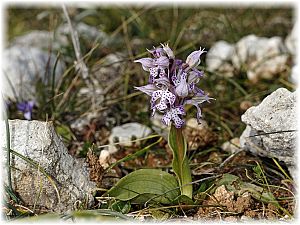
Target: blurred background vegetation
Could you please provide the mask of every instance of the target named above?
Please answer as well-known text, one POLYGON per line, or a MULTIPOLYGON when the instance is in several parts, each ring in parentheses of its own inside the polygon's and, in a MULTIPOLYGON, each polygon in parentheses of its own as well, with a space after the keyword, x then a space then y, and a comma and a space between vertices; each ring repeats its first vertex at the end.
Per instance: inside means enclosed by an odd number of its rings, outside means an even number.
MULTIPOLYGON (((191 51, 199 48, 199 46, 209 49, 215 41, 224 40, 233 44, 246 35, 253 34, 264 37, 278 36, 285 38, 290 32, 293 27, 295 14, 293 6, 271 7, 267 5, 252 7, 209 7, 199 5, 195 7, 183 7, 174 5, 160 6, 151 4, 144 6, 109 6, 95 7, 91 6, 73 7, 67 7, 74 23, 83 22, 105 32, 108 36, 117 40, 108 46, 98 45, 86 62, 89 67, 96 65, 105 66, 101 60, 106 54, 122 52, 123 61, 127 64, 114 76, 121 76, 121 81, 114 91, 109 93, 114 97, 106 96, 106 100, 121 98, 134 92, 133 86, 144 85, 146 78, 146 74, 139 66, 131 62, 135 59, 146 55, 146 49, 167 42, 174 50, 178 58, 185 58, 191 51)), ((226 121, 226 136, 238 136, 245 126, 240 123, 240 116, 242 112, 239 105, 243 100, 249 100, 254 103, 258 102, 269 93, 281 86, 289 88, 294 87, 279 79, 269 82, 262 81, 257 85, 252 85, 246 78, 246 73, 241 73, 236 76, 233 82, 212 74, 207 74, 199 86, 205 90, 218 100, 212 104, 208 105, 204 108, 204 114, 210 123, 226 121)), ((33 30, 43 30, 54 31, 59 25, 65 21, 61 8, 14 6, 7 6, 7 44, 17 36, 28 33, 33 30)), ((147 97, 142 95, 131 98, 125 102, 115 100, 112 105, 123 108, 131 114, 131 120, 136 120, 145 123, 145 117, 150 115, 145 108, 139 106, 140 101, 146 102, 147 97), (143 117, 136 118, 137 114, 143 117), (132 107, 127 107, 128 103, 132 107), (144 110, 135 110, 139 108, 144 110)), ((65 108, 63 114, 69 113, 73 114, 77 108, 80 115, 89 108, 84 108, 84 104, 80 104, 81 109, 74 105, 69 104, 70 108, 65 108)), ((95 46, 95 43, 80 43, 84 56, 95 46)), ((62 55, 61 59, 68 57, 76 58, 70 41, 70 50, 62 55)), ((287 81, 287 74, 282 74, 281 78, 287 81)), ((205 58, 201 64, 205 69, 205 58)), ((71 100, 76 102, 76 96, 71 100)), ((218 126, 221 131, 225 128, 218 126)))

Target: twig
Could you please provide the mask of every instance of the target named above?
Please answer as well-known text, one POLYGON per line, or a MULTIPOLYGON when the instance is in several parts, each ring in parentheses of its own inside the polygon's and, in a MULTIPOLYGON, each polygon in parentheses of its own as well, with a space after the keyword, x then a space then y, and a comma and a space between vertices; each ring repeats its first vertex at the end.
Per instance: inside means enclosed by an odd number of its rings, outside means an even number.
POLYGON ((296 131, 298 130, 286 130, 282 131, 277 131, 265 133, 261 133, 249 136, 249 137, 253 137, 267 135, 281 133, 298 132, 296 131))
POLYGON ((80 44, 78 34, 76 30, 76 29, 73 28, 72 23, 65 5, 63 4, 62 3, 62 8, 65 16, 67 20, 69 26, 71 38, 75 53, 76 57, 76 60, 75 67, 79 69, 81 73, 83 79, 88 87, 92 89, 93 93, 92 98, 92 108, 94 108, 96 104, 96 91, 92 81, 89 78, 89 72, 88 68, 85 63, 82 56, 80 48, 80 44))
POLYGON ((76 57, 77 61, 76 64, 79 68, 81 71, 84 80, 88 78, 88 69, 86 65, 82 59, 82 56, 80 48, 79 39, 77 31, 73 28, 72 23, 67 10, 64 4, 62 6, 63 11, 68 23, 70 31, 72 41, 76 57))

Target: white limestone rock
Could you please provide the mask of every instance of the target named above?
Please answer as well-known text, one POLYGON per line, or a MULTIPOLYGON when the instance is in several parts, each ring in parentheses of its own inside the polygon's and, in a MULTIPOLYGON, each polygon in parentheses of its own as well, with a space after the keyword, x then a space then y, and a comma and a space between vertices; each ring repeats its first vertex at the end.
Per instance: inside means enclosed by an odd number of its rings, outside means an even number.
POLYGON ((285 70, 287 65, 289 56, 286 48, 281 37, 271 37, 273 38, 258 37, 254 35, 249 35, 245 37, 238 41, 235 47, 235 52, 232 58, 232 62, 236 69, 241 70, 243 67, 247 72, 247 76, 250 81, 257 82, 260 78, 271 79, 276 75, 285 70))
MULTIPOLYGON (((10 138, 11 149, 24 156, 31 159, 37 165, 41 167, 39 172, 37 168, 16 155, 12 154, 11 158, 12 174, 12 182, 13 188, 21 197, 27 206, 32 207, 36 204, 36 209, 46 209, 58 212, 65 212, 70 210, 74 210, 74 203, 80 201, 85 205, 91 206, 94 200, 93 193, 96 187, 95 183, 89 180, 89 172, 86 163, 72 157, 68 152, 61 139, 56 133, 53 124, 48 122, 17 120, 9 120, 10 138), (41 171, 44 170, 51 178, 51 182, 41 171), (57 191, 56 190, 53 184, 55 184, 57 191)), ((0 127, 1 147, 6 147, 6 131, 4 121, 0 121, 0 127)), ((7 174, 4 174, 4 182, 7 182, 7 174)))
POLYGON ((61 44, 57 41, 54 40, 54 34, 55 33, 44 30, 33 30, 23 35, 16 37, 13 41, 13 45, 25 46, 30 47, 28 46, 33 47, 45 50, 46 52, 50 47, 53 51, 57 51, 61 48, 61 44))
MULTIPOLYGON (((3 71, 3 87, 2 92, 5 98, 8 98, 12 100, 16 100, 16 98, 23 100, 36 100, 36 84, 39 78, 43 83, 47 83, 51 84, 52 80, 52 75, 56 58, 54 54, 47 52, 35 47, 17 45, 13 45, 13 46, 4 50, 2 59, 3 71)), ((59 59, 55 71, 55 83, 62 77, 65 67, 64 63, 59 59)))
MULTIPOLYGON (((116 152, 117 152, 117 148, 115 147, 114 143, 121 143, 118 145, 122 146, 126 146, 129 147, 133 145, 133 140, 141 138, 148 136, 152 133, 152 130, 148 127, 144 125, 134 122, 130 123, 127 123, 113 128, 109 137, 109 142, 110 146, 108 151, 112 154, 116 152)), ((138 144, 140 143, 138 142, 134 142, 138 144)))
POLYGON ((218 72, 218 73, 227 77, 232 77, 234 74, 234 68, 232 64, 232 56, 234 53, 235 48, 233 44, 230 44, 225 41, 218 41, 211 47, 206 56, 206 59, 207 69, 214 72, 218 72))
POLYGON ((297 135, 296 104, 296 92, 292 93, 284 88, 279 88, 263 100, 258 106, 254 106, 248 109, 242 116, 242 120, 247 126, 240 138, 240 143, 242 148, 255 154, 268 157, 275 157, 284 162, 289 166, 294 166, 295 164, 296 139, 297 135))

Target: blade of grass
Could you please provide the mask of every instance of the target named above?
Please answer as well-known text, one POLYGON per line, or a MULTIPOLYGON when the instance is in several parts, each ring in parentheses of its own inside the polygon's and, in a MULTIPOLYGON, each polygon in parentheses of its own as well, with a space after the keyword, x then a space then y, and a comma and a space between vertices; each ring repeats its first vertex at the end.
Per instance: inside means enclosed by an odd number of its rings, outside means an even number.
POLYGON ((52 98, 50 99, 52 99, 51 103, 52 109, 51 111, 52 115, 52 120, 54 120, 55 112, 56 108, 55 107, 55 78, 56 74, 55 74, 59 58, 60 58, 60 51, 57 55, 54 65, 52 73, 51 88, 52 98))
POLYGON ((121 163, 122 162, 128 161, 133 159, 143 154, 148 151, 151 147, 157 144, 162 141, 163 138, 161 136, 158 141, 155 142, 132 154, 130 154, 121 159, 114 163, 106 169, 106 171, 111 169, 115 166, 121 163))
POLYGON ((87 216, 92 215, 96 217, 97 216, 107 216, 120 217, 118 218, 123 219, 128 221, 132 220, 131 218, 121 213, 107 209, 97 209, 93 210, 86 210, 74 211, 70 214, 68 214, 72 217, 83 217, 87 216))
POLYGON ((8 182, 8 186, 11 191, 13 191, 12 185, 11 174, 11 152, 10 148, 11 150, 10 143, 10 132, 8 119, 8 115, 5 115, 5 119, 6 133, 6 145, 8 150, 7 151, 7 168, 8 182))
POLYGON ((281 172, 285 175, 288 180, 292 181, 292 179, 285 171, 280 165, 275 158, 272 158, 272 159, 281 172))

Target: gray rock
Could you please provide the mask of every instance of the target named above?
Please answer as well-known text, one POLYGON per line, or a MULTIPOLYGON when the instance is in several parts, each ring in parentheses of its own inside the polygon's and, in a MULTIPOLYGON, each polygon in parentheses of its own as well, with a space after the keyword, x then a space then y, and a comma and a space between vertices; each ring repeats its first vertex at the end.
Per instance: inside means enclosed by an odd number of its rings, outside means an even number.
MULTIPOLYGON (((113 128, 110 136, 109 137, 109 142, 110 146, 108 152, 113 153, 117 152, 117 149, 113 144, 117 142, 121 144, 118 145, 125 146, 132 146, 133 144, 132 140, 145 137, 151 134, 152 130, 148 127, 144 125, 138 123, 132 122, 134 123, 127 123, 113 128)), ((140 143, 138 142, 134 142, 138 144, 140 143)))
MULTIPOLYGON (((34 100, 36 97, 36 83, 38 79, 45 83, 49 82, 50 85, 52 78, 52 74, 56 58, 54 54, 44 51, 38 48, 18 45, 15 45, 3 51, 3 72, 4 76, 3 81, 3 89, 2 89, 4 97, 14 100, 17 98, 23 100, 34 100)), ((63 62, 59 60, 55 71, 55 75, 56 81, 62 77, 65 67, 63 62)))
POLYGON ((285 46, 281 37, 271 37, 273 38, 258 37, 254 35, 248 35, 237 42, 235 49, 235 53, 232 57, 232 61, 234 66, 239 70, 243 68, 247 71, 247 76, 250 81, 257 82, 261 78, 270 79, 277 75, 281 72, 285 70, 288 60, 288 55, 287 50, 285 46))
POLYGON ((216 42, 207 53, 206 61, 208 70, 218 73, 226 77, 232 77, 235 71, 239 71, 246 70, 248 79, 256 83, 260 78, 271 79, 286 69, 289 61, 289 54, 288 48, 293 48, 295 43, 293 41, 292 37, 287 39, 285 45, 281 37, 274 37, 268 38, 262 37, 258 37, 254 35, 248 35, 239 40, 236 44, 230 44, 224 41, 216 42))
POLYGON ((23 35, 16 37, 13 42, 13 45, 25 46, 29 47, 29 46, 45 50, 47 50, 51 47, 52 50, 56 51, 60 49, 61 47, 61 43, 60 45, 59 41, 54 40, 54 36, 53 32, 51 32, 43 30, 33 30, 23 35))
POLYGON ((215 71, 227 77, 232 77, 234 72, 234 68, 231 61, 232 56, 234 53, 234 49, 235 51, 234 45, 230 44, 225 41, 218 41, 211 47, 206 56, 206 59, 207 69, 214 72, 215 71))
MULTIPOLYGON (((36 167, 31 165, 16 155, 12 155, 11 163, 12 167, 12 181, 13 188, 20 196, 29 207, 36 206, 36 209, 40 208, 45 209, 52 210, 56 212, 63 212, 74 209, 74 205, 80 201, 85 205, 89 206, 94 202, 92 193, 95 189, 95 184, 89 180, 89 172, 85 163, 73 158, 68 152, 61 139, 56 133, 52 123, 50 122, 16 120, 9 120, 11 149, 35 162, 38 165, 51 177, 51 181, 40 171, 36 167), (57 191, 56 190, 53 184, 55 184, 57 191)), ((5 125, 2 120, 0 133, 1 141, 6 139, 5 125)), ((1 142, 1 147, 6 147, 6 141, 1 142)))
MULTIPOLYGON (((93 26, 88 25, 82 22, 78 22, 80 23, 73 23, 74 29, 77 31, 79 38, 90 42, 99 42, 103 45, 108 45, 112 41, 106 33, 100 30, 93 26)), ((57 29, 56 33, 56 38, 60 43, 63 46, 70 44, 69 40, 70 34, 70 28, 68 24, 66 24, 68 23, 60 25, 57 29)))
MULTIPOLYGON (((46 50, 50 47, 55 51, 61 51, 61 48, 68 46, 72 44, 70 37, 70 32, 69 25, 65 23, 61 25, 57 28, 55 32, 48 31, 44 30, 34 30, 27 33, 23 35, 19 36, 14 39, 13 44, 21 45, 26 46, 30 46, 46 50)), ((107 45, 111 40, 108 35, 104 32, 96 28, 97 27, 90 26, 82 22, 77 23, 73 25, 77 32, 80 39, 91 42, 99 42, 103 45, 107 45)))
POLYGON ((115 52, 117 53, 112 53, 107 55, 101 59, 101 63, 98 63, 94 65, 91 69, 92 74, 96 77, 97 85, 99 85, 104 89, 106 89, 115 84, 118 79, 120 79, 121 74, 122 76, 121 70, 124 65, 126 65, 126 56, 119 52, 115 52))
POLYGON ((284 162, 289 166, 295 165, 295 159, 296 139, 297 133, 294 131, 297 129, 296 110, 296 92, 292 93, 284 88, 279 88, 263 100, 258 106, 254 106, 248 109, 242 116, 242 120, 247 126, 240 138, 240 143, 242 148, 258 155, 269 157, 275 157, 284 162))

